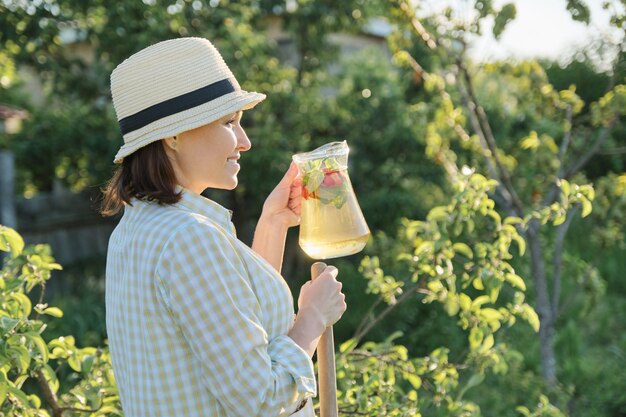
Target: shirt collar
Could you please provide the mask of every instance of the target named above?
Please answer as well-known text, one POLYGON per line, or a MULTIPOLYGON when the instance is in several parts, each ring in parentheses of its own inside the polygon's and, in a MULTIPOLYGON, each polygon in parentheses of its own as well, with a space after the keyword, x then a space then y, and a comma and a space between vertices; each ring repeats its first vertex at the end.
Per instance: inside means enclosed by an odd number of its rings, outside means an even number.
POLYGON ((177 191, 182 191, 182 198, 176 205, 185 209, 204 216, 216 223, 226 231, 233 231, 232 218, 232 211, 227 209, 219 204, 205 197, 187 189, 181 187, 177 187, 177 191))

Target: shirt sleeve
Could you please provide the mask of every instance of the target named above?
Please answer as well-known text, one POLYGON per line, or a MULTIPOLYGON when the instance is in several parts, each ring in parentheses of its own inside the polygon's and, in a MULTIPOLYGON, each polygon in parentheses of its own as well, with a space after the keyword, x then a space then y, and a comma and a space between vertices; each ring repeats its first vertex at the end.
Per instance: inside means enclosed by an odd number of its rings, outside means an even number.
POLYGON ((246 275, 247 271, 229 237, 216 227, 206 224, 197 224, 176 233, 165 248, 157 269, 164 291, 165 300, 187 343, 203 368, 203 377, 208 390, 214 395, 230 416, 278 416, 294 409, 302 399, 316 395, 316 385, 312 362, 307 353, 285 334, 270 340, 262 324, 262 314, 259 303, 246 275))

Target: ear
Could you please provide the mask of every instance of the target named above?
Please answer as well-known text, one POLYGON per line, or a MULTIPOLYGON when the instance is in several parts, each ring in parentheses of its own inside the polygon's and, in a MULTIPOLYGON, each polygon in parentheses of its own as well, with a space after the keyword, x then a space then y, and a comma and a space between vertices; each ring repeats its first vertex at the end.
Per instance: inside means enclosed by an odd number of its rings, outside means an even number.
POLYGON ((177 151, 178 147, 178 140, 177 136, 172 136, 174 137, 167 138, 163 140, 164 143, 166 147, 174 151, 177 151))

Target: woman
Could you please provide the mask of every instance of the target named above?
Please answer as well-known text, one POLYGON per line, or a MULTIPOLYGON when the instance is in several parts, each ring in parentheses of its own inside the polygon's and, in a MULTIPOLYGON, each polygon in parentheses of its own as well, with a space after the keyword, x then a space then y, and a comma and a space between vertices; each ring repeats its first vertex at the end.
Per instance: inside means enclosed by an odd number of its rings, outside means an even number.
POLYGON ((103 215, 112 215, 123 209, 124 215, 110 238, 107 260, 106 283, 107 330, 116 379, 126 417, 194 416, 311 416, 316 386, 311 358, 321 333, 340 318, 346 307, 335 267, 328 267, 318 279, 301 287, 295 321, 291 293, 280 273, 287 229, 299 223, 301 181, 293 164, 265 202, 251 249, 236 238, 229 211, 199 194, 207 188, 235 189, 240 157, 252 147, 240 123, 243 112, 266 98, 263 94, 243 91, 213 45, 204 38, 183 38, 157 43, 126 59, 111 74, 112 99, 125 142, 114 159, 120 165, 104 191, 103 215))

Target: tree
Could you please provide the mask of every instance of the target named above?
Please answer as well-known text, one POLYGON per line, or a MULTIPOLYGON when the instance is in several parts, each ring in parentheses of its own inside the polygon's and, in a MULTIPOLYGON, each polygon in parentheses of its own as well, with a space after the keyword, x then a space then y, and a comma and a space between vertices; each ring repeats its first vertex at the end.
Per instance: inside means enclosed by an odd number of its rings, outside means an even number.
POLYGON ((53 271, 62 267, 53 261, 48 245, 25 246, 22 237, 12 229, 0 225, 0 251, 8 253, 0 271, 0 413, 5 416, 35 417, 88 416, 122 416, 110 360, 107 348, 77 347, 74 337, 67 336, 45 341, 46 317, 58 318, 63 316, 63 311, 44 302, 45 286, 53 271), (79 379, 71 383, 69 379, 60 381, 59 373, 69 371, 79 379), (28 294, 37 289, 39 294, 37 303, 33 306, 28 294))
MULTIPOLYGON (((463 154, 488 177, 498 181, 495 198, 501 212, 522 219, 517 227, 524 235, 529 247, 531 272, 536 294, 536 306, 541 322, 539 333, 543 376, 548 386, 555 387, 557 380, 556 358, 553 347, 556 321, 560 313, 560 297, 563 244, 573 218, 580 210, 583 217, 591 212, 594 193, 591 184, 578 185, 569 181, 586 182, 582 170, 608 139, 624 113, 626 86, 614 79, 608 90, 591 108, 590 130, 584 125, 578 128, 575 117, 582 111, 582 102, 573 89, 555 91, 548 81, 544 71, 535 63, 488 65, 480 69, 472 67, 465 54, 466 36, 480 32, 485 16, 495 16, 494 33, 497 37, 516 13, 513 5, 505 5, 498 11, 488 2, 477 2, 475 15, 470 22, 455 22, 450 12, 438 28, 447 27, 441 36, 434 36, 435 28, 427 29, 408 2, 400 1, 399 7, 402 11, 399 26, 403 32, 399 35, 424 42, 442 64, 432 72, 425 71, 408 51, 400 46, 395 50, 396 56, 421 79, 425 80, 426 88, 433 92, 438 105, 427 139, 429 155, 446 167, 463 154), (554 251, 550 261, 553 266, 552 274, 548 275, 545 245, 541 236, 547 222, 554 224, 554 251), (521 137, 514 137, 513 126, 517 129, 533 126, 534 130, 521 137), (510 121, 523 113, 529 122, 513 125, 510 121), (539 150, 534 161, 518 153, 539 150), (452 144, 464 150, 457 156, 452 144), (493 108, 486 108, 490 96, 493 108), (477 91, 479 85, 486 91, 477 91), (550 292, 548 280, 553 284, 550 292)), ((588 12, 582 2, 570 2, 568 6, 575 18, 588 19, 588 12)), ((620 66, 623 54, 618 53, 613 68, 620 66)), ((624 49, 624 38, 617 51, 624 49)))

